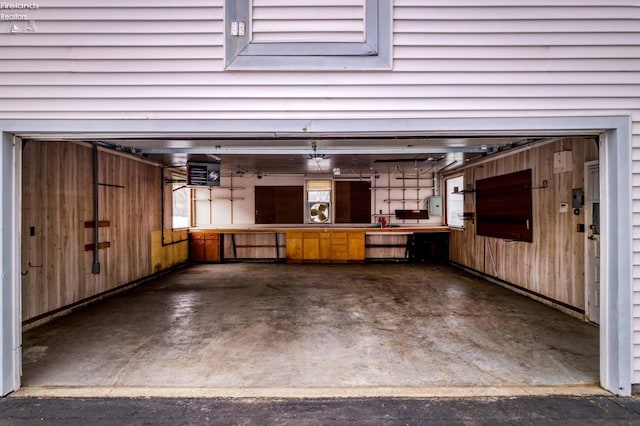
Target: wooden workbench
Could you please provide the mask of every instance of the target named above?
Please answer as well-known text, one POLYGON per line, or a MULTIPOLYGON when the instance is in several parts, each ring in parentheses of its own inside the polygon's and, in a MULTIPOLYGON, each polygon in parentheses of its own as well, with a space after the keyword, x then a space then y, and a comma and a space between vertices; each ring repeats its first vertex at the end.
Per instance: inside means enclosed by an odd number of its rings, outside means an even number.
POLYGON ((240 226, 213 228, 194 228, 190 230, 190 257, 192 261, 217 262, 227 260, 261 259, 282 260, 292 263, 360 263, 371 257, 379 260, 388 259, 412 259, 413 236, 417 233, 449 233, 449 228, 444 226, 430 227, 390 227, 382 228, 369 226, 365 227, 319 226, 274 227, 259 225, 240 226))

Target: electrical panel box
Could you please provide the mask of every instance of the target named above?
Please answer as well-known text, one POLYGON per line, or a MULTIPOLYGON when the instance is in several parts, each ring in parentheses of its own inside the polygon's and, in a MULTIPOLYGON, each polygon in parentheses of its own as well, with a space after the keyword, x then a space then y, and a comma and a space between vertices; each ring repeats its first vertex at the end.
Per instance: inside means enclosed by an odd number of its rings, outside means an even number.
POLYGON ((554 173, 558 173, 569 172, 573 170, 572 151, 563 151, 554 153, 554 173))
POLYGON ((572 208, 577 209, 581 209, 584 205, 584 192, 582 188, 576 188, 572 189, 572 208))
POLYGON ((429 216, 443 216, 443 205, 441 196, 431 196, 427 198, 427 207, 429 216))

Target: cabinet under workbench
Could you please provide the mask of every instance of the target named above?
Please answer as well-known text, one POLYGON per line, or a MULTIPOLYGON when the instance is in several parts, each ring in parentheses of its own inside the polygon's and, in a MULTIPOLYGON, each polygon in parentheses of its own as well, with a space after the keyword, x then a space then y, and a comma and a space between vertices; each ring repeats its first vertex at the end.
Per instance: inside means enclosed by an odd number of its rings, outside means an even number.
POLYGON ((284 261, 291 263, 362 263, 366 261, 442 262, 448 260, 448 249, 449 229, 445 227, 413 228, 333 228, 329 227, 317 228, 279 228, 267 227, 248 227, 244 229, 193 229, 190 233, 190 260, 196 262, 216 262, 249 260, 284 261))
POLYGON ((287 262, 297 263, 306 262, 335 263, 360 262, 364 262, 365 258, 364 236, 365 234, 364 230, 348 230, 318 229, 316 230, 298 230, 286 232, 286 250, 287 262))

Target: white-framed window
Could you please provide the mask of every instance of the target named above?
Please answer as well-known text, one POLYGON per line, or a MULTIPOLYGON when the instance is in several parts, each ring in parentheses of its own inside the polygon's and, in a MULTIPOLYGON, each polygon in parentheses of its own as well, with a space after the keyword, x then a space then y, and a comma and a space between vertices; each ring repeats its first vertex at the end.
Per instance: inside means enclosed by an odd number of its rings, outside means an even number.
POLYGON ((308 0, 304 2, 293 2, 289 0, 225 0, 225 61, 227 70, 368 70, 391 69, 392 0, 346 0, 342 1, 308 0))
POLYGON ((464 185, 464 178, 461 174, 460 176, 449 178, 445 180, 446 201, 447 221, 447 226, 454 227, 464 228, 463 214, 464 212, 464 197, 463 193, 464 185))
MULTIPOLYGON (((185 183, 173 183, 172 188, 172 229, 186 228, 191 226, 191 191, 189 187, 187 187, 185 183)), ((185 176, 179 175, 173 175, 173 180, 180 180, 185 179, 185 176)))
POLYGON ((314 180, 310 179, 305 181, 306 215, 306 223, 331 223, 333 219, 332 216, 332 180, 314 180))

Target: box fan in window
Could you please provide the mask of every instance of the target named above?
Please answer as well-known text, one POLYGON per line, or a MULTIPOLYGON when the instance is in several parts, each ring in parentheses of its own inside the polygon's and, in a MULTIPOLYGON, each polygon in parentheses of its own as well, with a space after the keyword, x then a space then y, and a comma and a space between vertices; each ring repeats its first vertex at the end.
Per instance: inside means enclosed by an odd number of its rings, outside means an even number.
POLYGON ((330 216, 329 203, 321 202, 316 202, 314 203, 309 203, 310 205, 309 216, 310 222, 315 223, 325 223, 329 221, 330 216))

